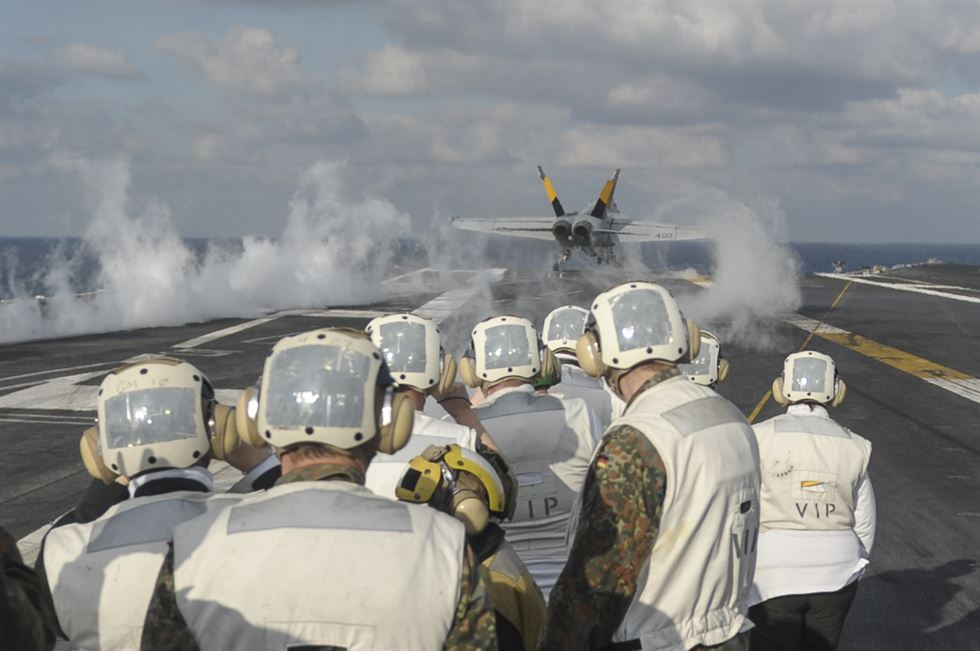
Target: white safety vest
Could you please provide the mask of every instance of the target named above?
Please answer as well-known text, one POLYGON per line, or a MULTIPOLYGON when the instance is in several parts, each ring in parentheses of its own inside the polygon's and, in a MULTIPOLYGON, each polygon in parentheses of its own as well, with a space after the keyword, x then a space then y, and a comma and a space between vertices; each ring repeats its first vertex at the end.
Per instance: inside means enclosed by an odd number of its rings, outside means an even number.
POLYGON ((614 637, 614 641, 640 640, 643 649, 689 649, 698 645, 718 645, 736 636, 746 623, 747 599, 755 563, 755 548, 759 523, 759 485, 758 448, 751 428, 738 408, 709 388, 677 376, 646 389, 628 405, 625 414, 610 427, 628 425, 642 432, 656 449, 666 468, 667 484, 659 531, 651 555, 641 576, 636 595, 614 637))
POLYGON ((497 392, 474 409, 481 422, 493 438, 517 479, 519 485, 516 511, 512 521, 502 523, 507 539, 524 562, 547 598, 568 557, 567 531, 569 519, 584 481, 594 449, 593 420, 584 401, 572 398, 564 400, 535 393, 529 384, 497 392))
POLYGON ((239 501, 241 496, 180 491, 165 494, 129 499, 110 508, 103 516, 92 522, 66 525, 51 530, 45 541, 44 564, 59 623, 72 642, 75 649, 128 651, 139 648, 144 621, 156 581, 175 526, 205 513, 219 510, 239 501))
POLYGON ((466 541, 462 523, 425 505, 407 504, 376 496, 364 487, 340 480, 291 482, 248 497, 215 518, 202 518, 185 523, 175 530, 175 587, 178 607, 203 651, 240 649, 337 648, 353 651, 372 649, 441 649, 453 623, 459 598, 466 541))
MULTIPOLYGON (((581 398, 586 404, 596 419, 595 433, 599 438, 612 421, 613 396, 605 390, 603 380, 599 378, 592 378, 583 371, 574 363, 563 361, 561 382, 550 390, 551 395, 561 398, 581 398)), ((566 355, 559 355, 560 359, 564 360, 566 355)))
POLYGON ((874 519, 873 492, 864 513, 860 512, 859 496, 861 484, 867 481, 866 491, 871 492, 867 471, 871 450, 870 442, 830 419, 824 406, 790 405, 788 412, 753 426, 759 443, 762 473, 761 506, 761 532, 753 601, 791 594, 836 591, 859 577, 867 563, 870 541, 863 544, 855 530, 857 519, 868 520, 873 541, 874 519))
POLYGON ((416 412, 412 435, 407 445, 396 453, 391 455, 380 453, 375 456, 367 470, 365 484, 375 494, 396 499, 395 491, 409 465, 410 461, 430 445, 443 446, 454 443, 475 452, 478 435, 474 429, 452 422, 437 420, 420 412, 416 412))

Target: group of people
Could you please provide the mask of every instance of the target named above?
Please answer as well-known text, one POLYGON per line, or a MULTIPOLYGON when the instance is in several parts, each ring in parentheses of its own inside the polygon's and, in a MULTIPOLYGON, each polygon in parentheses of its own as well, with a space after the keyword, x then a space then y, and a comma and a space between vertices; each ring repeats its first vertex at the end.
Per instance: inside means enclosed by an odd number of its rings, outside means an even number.
POLYGON ((685 318, 668 290, 648 282, 629 282, 602 292, 586 308, 566 306, 549 313, 540 332, 524 317, 502 314, 475 324, 460 360, 446 353, 438 324, 409 313, 373 319, 364 331, 330 327, 283 338, 271 349, 258 382, 244 391, 235 406, 220 404, 205 373, 181 359, 145 356, 107 375, 98 392, 98 425, 81 436, 81 459, 95 479, 78 507, 58 521, 46 537, 33 575, 12 561, 4 592, 19 590, 18 648, 51 648, 56 635, 83 649, 286 649, 310 651, 369 649, 834 649, 874 540, 874 498, 867 472, 871 444, 831 419, 826 408, 840 404, 846 391, 831 357, 811 350, 789 356, 771 391, 787 412, 753 427, 735 406, 712 389, 729 374, 718 339, 685 318), (207 464, 222 459, 243 472, 229 492, 215 492, 207 464))

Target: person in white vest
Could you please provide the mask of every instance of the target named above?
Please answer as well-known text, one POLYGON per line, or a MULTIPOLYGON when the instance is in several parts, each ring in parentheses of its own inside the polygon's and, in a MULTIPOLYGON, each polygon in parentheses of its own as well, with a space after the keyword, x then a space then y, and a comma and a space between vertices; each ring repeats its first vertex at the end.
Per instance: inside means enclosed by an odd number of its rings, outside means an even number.
POLYGON ((211 457, 226 459, 239 445, 233 409, 215 402, 212 386, 202 372, 189 363, 166 357, 144 357, 107 375, 98 391, 98 427, 87 430, 80 441, 81 458, 90 475, 108 484, 118 477, 127 477, 130 498, 110 508, 92 522, 67 524, 50 530, 38 561, 39 574, 45 575, 62 633, 79 649, 127 650, 139 647, 144 617, 174 527, 183 521, 237 501, 239 496, 211 494, 212 478, 204 466, 211 457))
POLYGON ((391 455, 382 455, 374 459, 366 474, 366 486, 377 494, 395 499, 395 490, 411 460, 429 446, 456 443, 464 448, 475 451, 484 447, 494 450, 497 446, 485 431, 480 432, 466 424, 438 420, 422 412, 428 397, 433 394, 450 415, 466 423, 478 422, 464 390, 453 391, 458 364, 453 356, 444 351, 438 326, 430 320, 411 314, 397 314, 377 318, 368 323, 365 330, 375 345, 380 349, 397 388, 409 400, 416 410, 412 437, 404 448, 391 455))
POLYGON ((508 540, 531 572, 546 598, 563 567, 568 554, 567 535, 568 522, 585 477, 596 439, 593 429, 594 418, 584 401, 575 398, 563 399, 535 393, 532 383, 536 376, 552 374, 557 361, 549 349, 541 343, 531 322, 519 316, 497 316, 482 321, 473 328, 469 348, 460 361, 460 375, 468 386, 481 388, 487 398, 473 409, 495 441, 517 479, 517 505, 513 519, 503 525, 508 540))
POLYGON ((690 363, 678 364, 679 372, 690 380, 699 384, 713 388, 718 384, 726 380, 730 369, 730 363, 721 353, 720 343, 716 335, 706 330, 700 330, 700 347, 697 357, 690 363))
POLYGON ((415 410, 408 397, 396 391, 382 355, 363 332, 337 328, 312 331, 280 339, 266 359, 258 396, 257 427, 242 434, 251 445, 272 444, 281 460, 283 476, 274 488, 245 498, 232 507, 185 522, 175 529, 172 549, 164 561, 143 629, 142 650, 180 649, 222 650, 233 649, 496 649, 495 619, 479 567, 467 545, 464 526, 458 520, 421 505, 407 504, 376 495, 363 486, 365 473, 376 453, 390 454, 403 448, 411 436, 415 410))
POLYGON ((736 407, 710 389, 681 377, 676 365, 697 357, 700 336, 696 324, 685 319, 672 296, 659 285, 635 281, 611 288, 594 299, 586 331, 576 346, 580 367, 594 377, 602 376, 626 403, 625 413, 608 428, 589 468, 569 560, 551 595, 544 649, 662 649, 741 648, 746 642, 748 596, 754 564, 759 515, 758 451, 752 429, 736 407))
POLYGON ((787 356, 782 373, 773 383, 772 395, 779 404, 788 405, 786 413, 754 425, 761 457, 762 477, 761 531, 756 572, 750 617, 755 625, 752 634, 752 649, 835 649, 873 545, 876 525, 876 503, 868 471, 871 443, 830 418, 826 407, 836 407, 845 399, 846 387, 831 356, 814 351, 804 351, 787 356))
POLYGON ((462 521, 466 527, 467 539, 477 558, 487 572, 488 588, 496 613, 498 648, 519 651, 536 651, 545 622, 547 607, 543 596, 530 573, 507 541, 499 522, 509 517, 507 501, 499 467, 493 457, 488 458, 454 444, 441 446, 429 446, 412 460, 397 490, 398 498, 405 501, 427 504, 462 521))
POLYGON ((574 305, 567 305, 554 309, 545 317, 542 328, 542 340, 561 363, 560 382, 549 392, 559 397, 580 398, 584 400, 596 418, 595 432, 598 437, 612 421, 613 396, 606 390, 602 379, 589 377, 579 366, 575 353, 575 347, 584 330, 585 323, 588 316, 588 310, 574 305))

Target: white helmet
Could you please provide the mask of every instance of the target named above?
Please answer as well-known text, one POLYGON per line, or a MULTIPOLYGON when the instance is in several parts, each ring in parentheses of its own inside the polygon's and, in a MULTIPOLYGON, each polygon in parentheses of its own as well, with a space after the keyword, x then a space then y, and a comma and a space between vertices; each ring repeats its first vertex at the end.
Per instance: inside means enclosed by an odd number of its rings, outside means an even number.
POLYGON ((788 355, 784 362, 783 373, 772 382, 772 395, 776 402, 783 405, 799 402, 813 402, 830 405, 836 407, 843 401, 846 391, 846 384, 839 378, 835 363, 830 356, 814 351, 803 351, 788 355))
MULTIPOLYGON (((98 426, 85 432, 80 443, 81 457, 90 474, 108 483, 117 475, 134 476, 150 469, 191 467, 212 449, 211 433, 214 429, 214 389, 202 372, 192 365, 179 359, 160 356, 147 356, 109 373, 101 383, 98 393, 98 426)), ((231 431, 230 450, 237 446, 237 436, 231 431)), ((225 449, 223 443, 214 447, 220 456, 225 449)))
POLYGON ((394 391, 393 382, 380 352, 361 331, 339 328, 328 328, 285 337, 276 344, 265 361, 259 393, 256 428, 240 432, 255 448, 267 444, 279 449, 302 443, 320 443, 347 450, 361 446, 379 436, 378 450, 390 454, 404 447, 410 438, 415 410, 405 396, 394 391))
POLYGON ((585 324, 589 314, 588 310, 574 305, 568 305, 554 309, 545 317, 542 329, 542 338, 546 346, 554 353, 568 353, 574 355, 577 342, 584 332, 585 324))
POLYGON ((521 379, 530 381, 540 372, 545 375, 554 374, 554 366, 558 363, 551 351, 542 344, 532 323, 523 317, 509 315, 489 318, 477 324, 472 331, 470 347, 460 361, 460 375, 464 382, 472 387, 493 385, 507 379, 521 379))
POLYGON ((585 333, 578 341, 576 351, 580 366, 585 372, 594 377, 603 376, 609 369, 624 371, 646 362, 657 361, 672 363, 687 362, 697 358, 700 345, 700 334, 697 326, 693 321, 685 319, 676 302, 666 289, 650 282, 629 282, 614 287, 598 295, 593 302, 585 333))
POLYGON ((445 353, 440 341, 440 333, 436 323, 410 313, 376 318, 369 322, 365 329, 372 341, 381 351, 396 384, 413 388, 421 392, 427 392, 437 388, 445 392, 456 378, 456 363, 453 357, 445 353))
POLYGON ((700 349, 697 357, 693 362, 678 364, 680 372, 696 383, 711 387, 726 380, 730 367, 728 360, 721 355, 719 339, 714 334, 701 329, 700 336, 700 349))

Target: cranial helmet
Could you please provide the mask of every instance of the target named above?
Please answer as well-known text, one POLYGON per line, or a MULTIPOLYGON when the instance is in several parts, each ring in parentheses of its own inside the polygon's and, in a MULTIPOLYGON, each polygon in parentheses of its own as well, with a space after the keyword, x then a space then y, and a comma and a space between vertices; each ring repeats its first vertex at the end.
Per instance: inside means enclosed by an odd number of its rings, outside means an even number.
POLYGON ((377 318, 368 323, 366 330, 372 341, 381 351, 396 385, 410 387, 423 393, 437 389, 444 393, 455 380, 456 370, 455 358, 445 352, 440 342, 440 331, 434 322, 412 314, 400 314, 377 318))
POLYGON ((553 366, 558 363, 552 353, 539 340, 534 326, 526 318, 508 315, 489 318, 477 324, 472 331, 470 347, 460 361, 460 375, 464 382, 471 387, 488 387, 508 379, 522 379, 530 381, 540 373, 547 376, 555 373, 553 366))
POLYGON ((279 449, 303 443, 320 443, 347 450, 359 447, 377 438, 378 451, 390 454, 404 447, 410 438, 415 411, 405 395, 394 392, 394 384, 380 352, 362 331, 340 328, 328 328, 285 337, 276 344, 265 361, 261 383, 256 395, 246 390, 239 402, 238 415, 245 426, 240 428, 241 435, 253 446, 260 447, 267 444, 279 449), (255 425, 251 428, 247 423, 249 410, 255 411, 255 425))
POLYGON ((577 342, 584 332, 585 324, 590 312, 582 307, 571 305, 566 305, 550 312, 544 319, 542 330, 542 338, 548 348, 555 353, 566 353, 574 355, 577 342))
POLYGON ((782 374, 773 381, 772 394, 775 401, 783 405, 800 402, 813 402, 830 405, 836 407, 843 401, 846 391, 846 384, 839 378, 835 363, 830 356, 814 351, 802 351, 789 355, 785 360, 782 374))
POLYGON ((491 516, 500 519, 508 517, 504 486, 498 474, 490 463, 476 452, 463 448, 457 444, 442 446, 429 445, 422 453, 411 460, 410 465, 396 490, 396 495, 400 500, 419 503, 426 503, 464 522, 468 536, 477 534, 485 530, 491 516))
POLYGON ((725 381, 730 369, 729 362, 721 354, 719 339, 714 334, 701 329, 700 338, 700 350, 695 360, 689 363, 677 364, 680 372, 696 383, 711 387, 718 383, 725 381))
POLYGON ((581 369, 593 377, 600 377, 612 371, 626 371, 642 363, 656 361, 672 363, 687 362, 697 358, 700 345, 700 331, 693 321, 685 319, 674 299, 667 290, 655 284, 646 282, 629 282, 614 287, 598 295, 593 302, 585 332, 577 343, 576 351, 581 369))
POLYGON ((194 366, 179 359, 162 356, 145 356, 113 371, 105 377, 98 392, 98 426, 85 431, 80 442, 82 460, 90 474, 108 483, 118 475, 133 476, 150 469, 190 467, 210 452, 221 460, 237 447, 239 440, 236 432, 223 427, 230 408, 215 402, 213 387, 203 373, 194 366))

